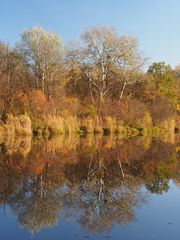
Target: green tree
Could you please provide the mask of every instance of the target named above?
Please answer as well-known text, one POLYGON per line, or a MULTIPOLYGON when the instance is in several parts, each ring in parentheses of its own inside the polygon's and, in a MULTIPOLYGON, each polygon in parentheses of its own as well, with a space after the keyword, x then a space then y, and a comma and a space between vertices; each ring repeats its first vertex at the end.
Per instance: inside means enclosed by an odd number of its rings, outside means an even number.
POLYGON ((174 80, 175 80, 173 71, 170 65, 165 64, 165 62, 155 62, 149 67, 148 72, 148 73, 152 75, 156 86, 158 95, 162 96, 166 96, 172 99, 172 101, 175 97, 174 86, 174 80))

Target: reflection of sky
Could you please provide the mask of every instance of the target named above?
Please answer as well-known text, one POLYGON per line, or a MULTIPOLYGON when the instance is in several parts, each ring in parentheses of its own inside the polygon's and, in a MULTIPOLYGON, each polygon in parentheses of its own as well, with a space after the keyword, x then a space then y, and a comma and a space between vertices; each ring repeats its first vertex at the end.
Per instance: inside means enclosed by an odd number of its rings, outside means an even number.
MULTIPOLYGON (((34 239, 44 240, 49 239, 57 240, 62 239, 104 239, 143 240, 150 240, 157 239, 170 240, 175 240, 179 239, 180 233, 179 222, 180 224, 180 188, 178 187, 171 181, 170 184, 170 188, 168 192, 162 195, 152 194, 149 193, 148 202, 142 205, 136 209, 135 221, 131 224, 120 226, 115 224, 109 233, 103 233, 99 234, 90 232, 88 232, 84 229, 80 228, 79 224, 74 220, 68 222, 65 218, 60 219, 58 226, 41 230, 40 232, 34 235, 34 239)), ((19 229, 17 218, 12 215, 10 210, 8 206, 5 207, 5 215, 3 207, 0 210, 0 239, 32 239, 32 236, 24 229, 19 229)), ((146 192, 144 188, 142 188, 142 192, 146 192)))

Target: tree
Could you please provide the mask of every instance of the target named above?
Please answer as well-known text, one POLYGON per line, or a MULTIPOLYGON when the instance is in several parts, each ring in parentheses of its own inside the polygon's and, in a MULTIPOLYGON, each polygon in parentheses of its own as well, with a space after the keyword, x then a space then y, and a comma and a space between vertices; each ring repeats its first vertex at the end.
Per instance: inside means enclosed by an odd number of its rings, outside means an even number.
POLYGON ((71 61, 77 60, 75 61, 79 63, 80 68, 83 73, 84 77, 84 81, 87 81, 88 85, 89 92, 93 102, 95 97, 97 100, 99 108, 105 97, 106 98, 114 89, 119 88, 119 102, 122 98, 127 82, 131 81, 131 76, 134 71, 138 71, 143 65, 144 61, 139 52, 138 47, 137 40, 131 37, 122 36, 118 36, 115 30, 109 27, 100 26, 96 26, 89 29, 81 35, 82 42, 82 46, 78 46, 79 50, 75 47, 70 49, 69 53, 71 61))
POLYGON ((176 77, 176 89, 177 103, 177 110, 180 111, 180 65, 179 65, 175 68, 174 72, 176 77))
POLYGON ((2 43, 0 43, 0 118, 5 121, 7 113, 10 109, 11 105, 15 99, 16 95, 17 92, 24 89, 26 84, 25 83, 27 76, 27 70, 24 64, 23 63, 21 56, 14 52, 9 46, 2 43))
POLYGON ((176 109, 171 100, 166 96, 157 96, 156 98, 152 100, 150 107, 151 114, 153 123, 154 126, 158 125, 164 121, 170 119, 174 119, 177 114, 176 109))
POLYGON ((157 89, 158 94, 161 96, 166 96, 172 99, 175 97, 174 89, 173 88, 174 80, 174 76, 173 71, 170 65, 166 65, 165 62, 155 62, 149 67, 148 72, 148 73, 152 75, 157 89))
POLYGON ((54 33, 47 32, 41 27, 34 27, 24 31, 22 34, 21 40, 16 46, 16 50, 23 58, 25 62, 33 76, 36 82, 31 83, 33 88, 40 89, 46 94, 50 97, 51 96, 52 88, 56 89, 55 83, 59 82, 60 74, 62 66, 62 58, 63 52, 62 43, 58 35, 54 33))

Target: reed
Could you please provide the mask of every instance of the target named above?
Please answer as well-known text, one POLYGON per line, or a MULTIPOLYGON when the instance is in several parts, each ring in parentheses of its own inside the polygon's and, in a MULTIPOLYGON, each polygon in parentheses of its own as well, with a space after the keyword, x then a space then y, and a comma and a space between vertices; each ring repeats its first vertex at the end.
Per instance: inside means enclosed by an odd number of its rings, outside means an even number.
POLYGON ((21 115, 17 116, 16 117, 11 114, 9 114, 7 120, 5 124, 1 124, 1 131, 5 136, 6 137, 10 137, 16 135, 32 135, 31 121, 30 117, 26 114, 21 115))

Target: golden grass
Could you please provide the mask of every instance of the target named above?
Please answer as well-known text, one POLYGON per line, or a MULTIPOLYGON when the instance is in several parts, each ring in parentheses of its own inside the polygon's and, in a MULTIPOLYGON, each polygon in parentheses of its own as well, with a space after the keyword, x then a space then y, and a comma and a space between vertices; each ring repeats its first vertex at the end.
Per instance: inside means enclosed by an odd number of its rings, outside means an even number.
POLYGON ((9 114, 8 117, 6 124, 3 125, 6 137, 7 135, 10 136, 17 134, 20 135, 31 135, 32 133, 31 125, 31 121, 30 117, 26 114, 17 116, 15 117, 11 114, 9 114))
POLYGON ((113 133, 119 134, 123 137, 136 136, 140 134, 145 134, 150 130, 153 134, 166 131, 174 132, 175 124, 175 119, 169 119, 163 122, 158 126, 154 128, 151 127, 152 122, 151 117, 147 114, 144 120, 141 120, 147 123, 145 128, 131 127, 127 126, 120 120, 114 117, 108 116, 101 118, 97 116, 92 118, 88 117, 89 118, 80 119, 74 116, 66 116, 66 117, 50 115, 45 115, 40 119, 34 120, 32 126, 30 117, 26 114, 17 116, 16 117, 9 113, 6 124, 0 124, 0 142, 2 142, 5 137, 9 138, 15 135, 31 135, 33 130, 34 134, 39 137, 45 136, 48 137, 54 135, 65 134, 63 135, 78 134, 96 134, 109 135, 113 133))
POLYGON ((42 120, 39 120, 33 124, 33 129, 37 136, 59 135, 60 134, 99 134, 108 135, 112 133, 119 134, 123 135, 123 136, 127 135, 128 136, 132 134, 133 135, 137 135, 140 131, 135 128, 131 128, 124 125, 122 121, 118 120, 115 118, 108 116, 109 117, 104 117, 103 119, 99 117, 91 118, 78 119, 77 117, 69 116, 64 117, 60 116, 59 116, 45 115, 47 116, 43 116, 42 120))
POLYGON ((43 117, 42 126, 44 132, 44 134, 47 129, 50 133, 51 134, 55 135, 56 134, 65 134, 78 133, 82 132, 80 130, 80 123, 77 117, 67 116, 69 117, 64 118, 60 116, 56 116, 48 115, 43 117))

